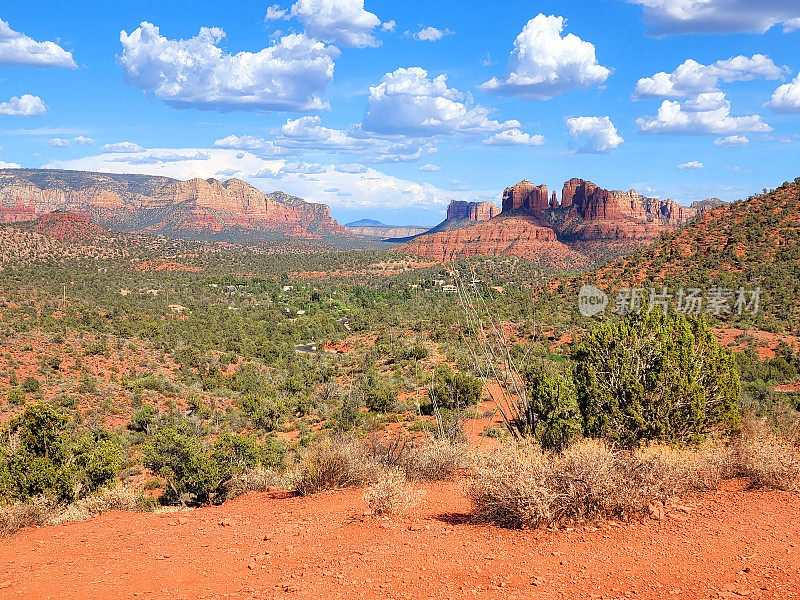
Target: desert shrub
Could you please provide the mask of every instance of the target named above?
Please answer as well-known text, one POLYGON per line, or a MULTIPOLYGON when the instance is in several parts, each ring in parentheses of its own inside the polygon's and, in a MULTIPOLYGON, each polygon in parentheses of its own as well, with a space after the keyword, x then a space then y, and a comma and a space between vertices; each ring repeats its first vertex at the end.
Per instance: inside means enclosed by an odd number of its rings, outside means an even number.
POLYGON ((216 464, 221 479, 223 483, 232 477, 241 475, 254 470, 258 467, 279 471, 283 469, 286 451, 283 442, 277 439, 271 439, 262 444, 254 436, 234 434, 228 431, 224 431, 216 439, 211 450, 211 458, 216 464))
POLYGON ((415 343, 411 345, 403 348, 400 355, 404 359, 408 359, 421 360, 427 358, 429 354, 429 349, 420 343, 415 343))
POLYGON ((560 450, 576 439, 583 432, 575 387, 570 374, 562 372, 552 362, 536 361, 526 366, 523 372, 526 385, 526 396, 519 406, 517 417, 512 425, 518 430, 523 437, 533 437, 543 448, 560 450))
POLYGON ((726 472, 729 462, 729 452, 723 447, 709 446, 700 450, 681 450, 665 446, 653 446, 633 451, 613 451, 601 441, 586 440, 573 445, 560 454, 542 450, 534 444, 508 445, 481 459, 468 493, 475 507, 475 515, 478 519, 513 528, 534 528, 554 525, 558 526, 610 518, 625 520, 635 515, 646 513, 654 503, 665 503, 669 498, 715 487, 726 472))
POLYGON ((223 484, 221 492, 225 501, 234 499, 244 494, 251 492, 265 492, 275 488, 285 489, 291 486, 291 482, 286 473, 258 466, 254 469, 233 477, 223 484))
POLYGON ((369 456, 363 443, 358 440, 350 438, 327 439, 310 444, 302 455, 294 475, 293 489, 301 495, 306 495, 328 489, 356 486, 375 481, 381 471, 381 466, 369 456))
POLYGON ((738 424, 739 374, 731 352, 719 344, 708 324, 702 320, 689 320, 683 316, 655 311, 642 315, 631 315, 621 320, 603 322, 592 330, 573 350, 572 357, 575 361, 575 379, 584 432, 587 437, 603 438, 621 447, 631 447, 648 440, 689 443, 699 441, 712 430, 723 428, 730 430, 738 424))
POLYGON ((22 380, 20 386, 21 390, 26 393, 34 393, 39 392, 41 388, 41 384, 36 378, 32 377, 27 377, 22 380))
POLYGON ((36 496, 43 495, 60 502, 75 500, 96 491, 114 480, 123 460, 123 450, 117 437, 103 430, 96 430, 79 439, 74 439, 69 418, 54 405, 39 402, 27 405, 22 413, 10 421, 3 446, 0 450, 0 478, 6 482, 0 484, 7 498, 24 501, 36 496))
POLYGON ((466 443, 454 443, 444 440, 432 440, 432 441, 414 446, 410 453, 401 460, 400 465, 409 479, 428 481, 436 481, 450 478, 459 470, 471 466, 473 459, 466 443))
POLYGON ((392 389, 386 385, 376 370, 370 368, 363 376, 359 382, 359 386, 364 398, 365 404, 369 410, 377 412, 387 412, 393 407, 396 397, 392 389))
POLYGON ((49 516, 58 504, 51 498, 40 495, 23 502, 18 501, 6 506, 0 506, 0 537, 12 535, 22 528, 32 526, 39 526, 45 524, 49 516))
POLYGON ((408 482, 404 473, 399 470, 390 470, 381 475, 376 482, 367 487, 364 493, 364 499, 368 507, 376 515, 395 515, 404 513, 418 504, 421 499, 421 492, 413 488, 408 482))
POLYGON ((239 404, 242 411, 253 425, 265 431, 272 431, 281 427, 289 415, 289 408, 286 403, 273 394, 262 394, 250 393, 244 395, 240 400, 239 404))
POLYGON ((438 365, 435 370, 428 391, 429 402, 421 407, 425 414, 434 414, 434 404, 440 409, 452 410, 457 409, 463 409, 476 404, 481 400, 483 389, 482 381, 478 378, 465 373, 455 372, 447 365, 438 365))
POLYGON ((211 497, 219 482, 219 471, 202 441, 195 436, 187 433, 177 426, 170 425, 160 428, 142 445, 143 464, 168 481, 163 500, 169 503, 178 502, 185 504, 188 499, 202 504, 210 501, 211 497))
POLYGON ((25 402, 25 397, 24 393, 20 389, 13 388, 8 391, 7 398, 8 404, 12 406, 22 406, 25 402))
POLYGON ((158 410, 151 404, 147 403, 142 405, 132 413, 128 427, 130 430, 140 432, 147 432, 155 422, 158 415, 158 410))
POLYGON ((755 436, 743 436, 737 443, 735 447, 736 470, 738 475, 748 479, 753 488, 767 488, 791 491, 800 491, 800 449, 789 441, 771 434, 755 436))

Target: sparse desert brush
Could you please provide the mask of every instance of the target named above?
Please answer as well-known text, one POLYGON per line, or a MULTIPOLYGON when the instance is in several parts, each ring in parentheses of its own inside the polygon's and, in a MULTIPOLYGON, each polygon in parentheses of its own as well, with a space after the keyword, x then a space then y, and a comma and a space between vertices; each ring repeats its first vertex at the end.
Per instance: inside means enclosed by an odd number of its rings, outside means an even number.
POLYGON ((120 485, 105 490, 93 496, 89 496, 71 504, 62 511, 55 512, 47 518, 46 525, 57 525, 70 522, 76 522, 85 520, 108 511, 118 511, 141 512, 152 510, 153 504, 139 493, 125 486, 120 485))
POLYGON ((472 454, 465 443, 451 442, 447 440, 433 440, 429 443, 424 443, 413 448, 411 452, 401 460, 401 465, 409 479, 428 481, 435 481, 450 478, 460 469, 469 467, 473 462, 472 454))
POLYGON ((267 468, 259 467, 237 476, 232 477, 224 486, 224 501, 231 500, 250 492, 263 492, 268 491, 272 488, 278 488, 285 489, 291 487, 292 483, 290 479, 285 472, 280 472, 267 468))
POLYGON ((43 525, 57 504, 52 500, 42 495, 32 498, 26 502, 16 502, 7 506, 0 506, 0 536, 8 536, 25 527, 43 525))
POLYGON ((769 488, 790 491, 800 491, 800 449, 790 441, 773 435, 762 435, 760 436, 743 436, 737 443, 735 448, 736 464, 739 475, 748 479, 753 488, 769 488))
POLYGON ((322 490, 362 485, 376 481, 382 469, 381 465, 367 453, 365 445, 359 440, 348 438, 328 439, 316 442, 309 446, 301 457, 293 476, 293 489, 302 495, 308 495, 322 490))
POLYGON ((624 520, 646 512, 652 503, 715 487, 723 477, 729 461, 728 452, 722 447, 710 445, 701 449, 677 449, 666 446, 652 446, 632 451, 614 451, 601 441, 585 440, 572 445, 561 454, 545 451, 533 444, 508 444, 480 460, 469 493, 478 519, 516 528, 533 528, 545 526, 557 526, 612 518, 624 520))
POLYGON ((404 473, 399 470, 388 470, 375 483, 367 487, 364 494, 364 499, 367 505, 375 515, 398 515, 406 512, 419 504, 424 492, 415 489, 410 485, 404 473))

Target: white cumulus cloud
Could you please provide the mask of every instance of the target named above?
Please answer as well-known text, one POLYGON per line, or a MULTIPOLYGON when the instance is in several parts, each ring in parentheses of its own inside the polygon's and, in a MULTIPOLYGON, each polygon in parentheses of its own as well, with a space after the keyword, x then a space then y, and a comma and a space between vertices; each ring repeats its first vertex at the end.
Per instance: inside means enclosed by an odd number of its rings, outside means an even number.
POLYGON ((0 169, 16 169, 21 168, 21 165, 17 163, 12 163, 8 162, 0 161, 0 169))
POLYGON ((543 145, 545 141, 544 135, 531 135, 516 128, 500 132, 484 140, 482 144, 497 146, 536 146, 543 145))
POLYGON ((19 66, 78 68, 71 54, 53 41, 38 42, 26 35, 11 29, 9 23, 0 19, 0 65, 19 66))
POLYGON ((71 145, 70 140, 63 138, 52 138, 48 143, 49 146, 56 147, 70 147, 71 145))
POLYGON ((621 145, 624 141, 608 116, 599 117, 595 116, 579 116, 565 119, 570 135, 573 139, 572 146, 577 153, 586 154, 595 154, 606 153, 621 145))
POLYGON ((704 168, 703 163, 698 161, 690 161, 677 165, 678 170, 699 170, 704 168))
POLYGON ((120 59, 126 82, 156 96, 174 107, 225 110, 257 109, 266 110, 315 110, 328 108, 318 95, 326 89, 333 77, 334 59, 339 53, 338 49, 301 34, 289 34, 274 44, 257 52, 224 53, 218 44, 226 36, 221 28, 201 28, 197 36, 186 40, 171 40, 161 35, 157 26, 144 22, 129 35, 124 30, 119 34, 123 49, 120 59))
POLYGON ((433 172, 440 171, 443 169, 438 165, 433 164, 429 163, 426 163, 428 164, 421 165, 419 168, 420 171, 429 172, 433 172))
POLYGON ((790 82, 780 86, 775 90, 766 106, 776 112, 785 113, 795 113, 800 112, 800 75, 790 82))
POLYGON ((230 149, 181 148, 177 149, 157 148, 147 150, 142 154, 123 157, 118 154, 106 153, 72 160, 54 161, 43 167, 117 173, 137 173, 166 176, 183 179, 216 177, 227 173, 234 174, 266 192, 278 189, 310 201, 321 200, 335 208, 405 208, 442 209, 453 199, 473 200, 476 196, 493 197, 497 191, 474 191, 462 193, 442 189, 427 183, 423 184, 399 178, 360 164, 332 164, 301 162, 290 162, 284 159, 264 159, 250 152, 230 149), (181 157, 181 160, 162 160, 171 157, 181 157), (336 188, 339 192, 325 192, 336 188), (119 158, 131 158, 123 162, 119 158))
POLYGON ((101 147, 101 151, 105 153, 130 153, 143 152, 145 149, 141 146, 135 143, 127 141, 108 144, 101 147))
POLYGON ((43 114, 47 111, 47 107, 40 97, 27 94, 18 97, 16 96, 5 102, 0 103, 0 115, 29 117, 34 116, 39 116, 43 114))
POLYGON ((665 100, 659 108, 655 117, 641 117, 636 122, 642 133, 684 135, 723 135, 747 133, 760 133, 772 131, 771 127, 763 121, 761 115, 752 115, 735 117, 731 116, 731 105, 722 92, 701 93, 695 98, 683 103, 676 101, 665 100))
POLYGON ((443 74, 430 79, 426 70, 419 67, 397 68, 399 69, 385 75, 377 86, 371 87, 366 111, 362 121, 364 130, 378 133, 417 136, 428 136, 442 134, 470 134, 489 133, 520 126, 518 121, 499 122, 489 118, 493 111, 473 102, 471 95, 463 93, 456 89, 447 87, 447 77, 443 74))
POLYGON ((574 88, 584 88, 603 83, 612 71, 597 62, 594 45, 572 34, 562 35, 565 18, 540 14, 528 22, 516 39, 507 66, 505 75, 499 79, 495 77, 479 86, 484 91, 536 100, 547 100, 574 88))
POLYGON ((291 15, 300 21, 308 34, 321 40, 335 43, 340 45, 359 48, 380 46, 380 42, 373 34, 374 30, 381 25, 381 20, 373 13, 366 11, 364 7, 364 0, 298 0, 291 8, 291 15))
POLYGON ((420 41, 437 42, 447 35, 451 35, 454 33, 448 29, 439 29, 435 27, 430 26, 424 27, 412 35, 415 40, 420 41))
POLYGON ((628 0, 633 4, 641 5, 645 21, 655 35, 699 33, 764 33, 776 24, 782 24, 790 30, 800 15, 800 4, 795 0, 768 0, 764 1, 746 0, 628 0))
POLYGON ((719 80, 726 82, 741 81, 750 81, 756 79, 776 80, 782 77, 784 70, 775 65, 769 57, 761 54, 756 54, 749 58, 741 55, 724 60, 717 61, 710 65, 704 65, 692 59, 687 60, 670 73, 660 72, 650 77, 639 79, 634 92, 634 99, 647 97, 668 98, 681 98, 700 93, 718 91, 719 80))
POLYGON ((714 145, 719 146, 743 146, 748 145, 750 141, 748 137, 744 136, 736 135, 731 135, 724 137, 716 138, 714 141, 714 145))

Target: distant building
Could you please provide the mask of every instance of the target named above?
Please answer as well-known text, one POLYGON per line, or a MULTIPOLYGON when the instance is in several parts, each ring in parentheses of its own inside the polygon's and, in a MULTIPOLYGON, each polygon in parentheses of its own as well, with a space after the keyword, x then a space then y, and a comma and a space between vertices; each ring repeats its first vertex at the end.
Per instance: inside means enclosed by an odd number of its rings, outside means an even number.
POLYGON ((447 285, 443 285, 441 289, 443 293, 448 294, 452 294, 457 293, 458 289, 455 285, 449 284, 447 285))
POLYGON ((184 306, 176 304, 172 304, 167 307, 174 313, 183 313, 186 309, 184 306))

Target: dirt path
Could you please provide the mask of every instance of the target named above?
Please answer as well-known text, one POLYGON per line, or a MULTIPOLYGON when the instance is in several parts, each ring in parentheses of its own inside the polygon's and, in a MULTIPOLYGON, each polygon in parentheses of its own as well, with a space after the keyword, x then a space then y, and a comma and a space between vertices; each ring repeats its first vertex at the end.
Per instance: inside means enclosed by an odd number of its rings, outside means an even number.
POLYGON ((0 542, 0 598, 36 599, 227 599, 318 598, 322 599, 449 598, 587 599, 591 598, 680 599, 703 598, 800 598, 800 496, 777 492, 744 491, 737 482, 727 482, 722 490, 689 503, 690 512, 665 520, 562 531, 513 531, 466 523, 463 514, 470 508, 457 483, 427 485, 424 504, 416 515, 393 521, 365 517, 361 490, 332 491, 307 498, 283 498, 267 494, 252 494, 222 506, 174 514, 106 514, 85 523, 25 530, 0 542))

